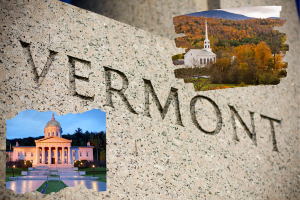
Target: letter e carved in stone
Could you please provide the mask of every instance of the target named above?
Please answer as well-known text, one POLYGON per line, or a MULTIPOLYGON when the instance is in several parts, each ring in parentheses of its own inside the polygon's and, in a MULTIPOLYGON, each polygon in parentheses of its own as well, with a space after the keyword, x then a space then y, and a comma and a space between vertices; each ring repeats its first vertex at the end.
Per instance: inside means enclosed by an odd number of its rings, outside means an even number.
POLYGON ((95 95, 91 96, 93 97, 80 94, 77 93, 76 90, 75 80, 77 79, 83 81, 89 82, 89 78, 88 75, 86 76, 76 74, 76 66, 79 65, 85 66, 85 67, 90 69, 91 67, 91 63, 90 61, 86 61, 81 59, 70 56, 68 56, 69 60, 69 79, 70 95, 79 97, 79 98, 92 101, 93 101, 95 95))

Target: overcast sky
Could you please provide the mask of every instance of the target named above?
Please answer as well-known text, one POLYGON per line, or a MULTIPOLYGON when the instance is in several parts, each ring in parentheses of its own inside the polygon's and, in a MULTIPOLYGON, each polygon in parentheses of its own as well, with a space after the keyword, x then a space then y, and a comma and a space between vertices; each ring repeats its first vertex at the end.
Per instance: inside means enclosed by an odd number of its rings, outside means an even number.
POLYGON ((259 6, 255 7, 241 7, 237 8, 219 9, 225 11, 237 14, 241 14, 249 17, 260 18, 276 17, 280 17, 281 6, 259 6))
POLYGON ((88 130, 89 131, 97 132, 102 131, 106 131, 106 113, 98 109, 94 109, 81 114, 69 114, 60 116, 55 113, 49 111, 45 112, 39 112, 34 110, 30 110, 22 111, 16 116, 10 120, 6 120, 6 137, 9 139, 29 137, 29 136, 34 137, 40 136, 44 136, 44 129, 47 122, 51 120, 53 113, 54 113, 54 119, 60 123, 63 131, 63 135, 66 134, 73 134, 77 128, 81 128, 84 132, 88 130))

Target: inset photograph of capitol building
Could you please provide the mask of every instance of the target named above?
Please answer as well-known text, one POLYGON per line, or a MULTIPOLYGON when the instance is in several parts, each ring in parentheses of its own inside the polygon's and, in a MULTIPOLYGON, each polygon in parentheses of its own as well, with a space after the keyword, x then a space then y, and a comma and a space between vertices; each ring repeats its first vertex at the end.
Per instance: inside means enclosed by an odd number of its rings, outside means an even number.
POLYGON ((289 48, 285 43, 286 38, 286 34, 281 33, 277 30, 273 30, 275 26, 281 26, 287 21, 279 17, 281 6, 262 6, 258 7, 237 8, 213 10, 194 13, 178 16, 173 18, 176 34, 184 33, 185 36, 176 38, 175 43, 178 48, 185 48, 185 52, 172 57, 173 64, 179 67, 175 71, 175 77, 184 79, 185 83, 193 83, 196 91, 200 91, 220 89, 261 85, 275 85, 280 83, 280 79, 287 77, 287 63, 283 60, 289 48))
POLYGON ((85 185, 89 189, 93 189, 96 191, 106 191, 106 113, 95 109, 81 114, 68 114, 61 117, 53 112, 40 112, 33 110, 22 111, 15 117, 7 122, 6 159, 6 175, 5 179, 7 188, 12 189, 18 193, 24 193, 36 190, 44 194, 48 194, 52 192, 57 192, 66 187, 73 187, 79 184, 85 185))

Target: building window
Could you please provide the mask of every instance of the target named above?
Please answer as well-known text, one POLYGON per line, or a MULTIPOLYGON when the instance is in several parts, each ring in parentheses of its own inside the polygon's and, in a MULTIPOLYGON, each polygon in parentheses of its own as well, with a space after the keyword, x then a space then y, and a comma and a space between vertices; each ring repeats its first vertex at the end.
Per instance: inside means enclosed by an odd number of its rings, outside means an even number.
POLYGON ((31 152, 31 157, 33 157, 33 152, 31 152))
POLYGON ((24 156, 26 156, 26 152, 25 151, 24 156))
POLYGON ((202 58, 200 58, 200 64, 202 64, 202 58))
POLYGON ((75 150, 73 153, 73 156, 75 156, 75 150))
POLYGON ((88 157, 88 152, 86 152, 86 156, 88 157))
POLYGON ((204 64, 206 64, 206 59, 204 57, 204 64))
POLYGON ((82 154, 80 151, 80 156, 81 158, 82 154))
POLYGON ((18 152, 18 156, 20 156, 20 152, 18 152))

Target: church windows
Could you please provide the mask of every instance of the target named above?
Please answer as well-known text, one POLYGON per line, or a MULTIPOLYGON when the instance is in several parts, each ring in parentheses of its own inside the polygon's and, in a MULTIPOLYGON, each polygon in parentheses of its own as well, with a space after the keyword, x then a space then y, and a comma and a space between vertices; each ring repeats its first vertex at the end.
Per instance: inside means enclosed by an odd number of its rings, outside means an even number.
POLYGON ((81 158, 82 154, 80 151, 80 156, 81 158))
POLYGON ((24 154, 25 158, 26 156, 26 151, 24 154))
POLYGON ((88 157, 88 152, 86 152, 86 156, 88 157))
POLYGON ((33 152, 31 152, 31 157, 33 157, 33 152))
POLYGON ((206 64, 206 59, 204 57, 204 64, 206 64))
POLYGON ((202 64, 202 58, 200 58, 200 64, 202 64))

